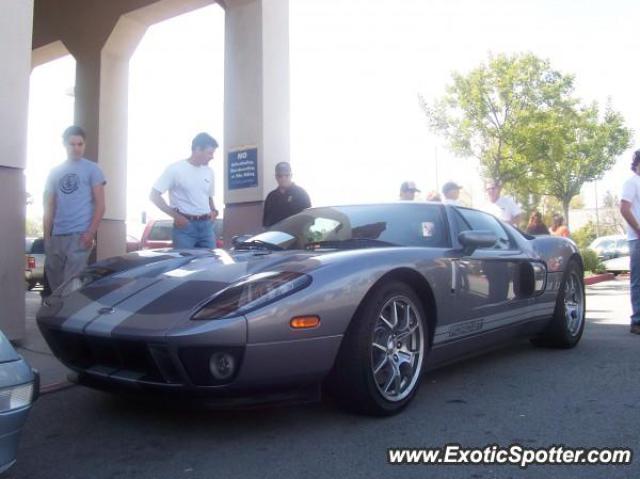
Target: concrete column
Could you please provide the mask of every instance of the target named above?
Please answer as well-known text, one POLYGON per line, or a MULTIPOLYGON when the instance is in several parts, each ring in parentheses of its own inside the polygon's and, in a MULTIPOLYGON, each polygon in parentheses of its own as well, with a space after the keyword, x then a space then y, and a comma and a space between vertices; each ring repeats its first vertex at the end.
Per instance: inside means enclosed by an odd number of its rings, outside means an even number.
POLYGON ((87 131, 87 145, 86 156, 90 159, 98 162, 108 181, 105 190, 106 200, 106 213, 98 229, 97 248, 97 260, 126 253, 126 206, 128 107, 128 91, 129 59, 148 27, 124 16, 119 19, 104 46, 89 43, 83 44, 73 43, 72 39, 67 40, 77 62, 76 73, 75 122, 87 131))
POLYGON ((33 0, 3 0, 0 18, 0 57, 3 67, 0 77, 0 166, 0 216, 2 223, 0 230, 0 328, 10 340, 19 340, 24 337, 25 329, 24 318, 25 312, 24 293, 25 287, 24 264, 25 206, 26 196, 23 172, 26 162, 28 95, 31 55, 33 12, 33 0))
POLYGON ((106 212, 98 232, 98 244, 97 255, 98 259, 124 254, 126 250, 126 201, 127 179, 128 101, 129 75, 129 60, 147 29, 146 25, 122 16, 101 52, 100 91, 99 111, 100 125, 98 141, 99 146, 98 159, 107 179, 106 212))
POLYGON ((254 232, 261 227, 263 202, 267 195, 276 185, 274 174, 275 164, 281 161, 289 161, 290 154, 289 141, 290 128, 289 109, 289 17, 288 0, 232 0, 226 2, 225 39, 225 130, 224 134, 225 152, 225 238, 229 239, 236 234, 254 232), (228 152, 247 146, 258 149, 257 170, 258 186, 239 189, 230 189, 228 179, 228 152))

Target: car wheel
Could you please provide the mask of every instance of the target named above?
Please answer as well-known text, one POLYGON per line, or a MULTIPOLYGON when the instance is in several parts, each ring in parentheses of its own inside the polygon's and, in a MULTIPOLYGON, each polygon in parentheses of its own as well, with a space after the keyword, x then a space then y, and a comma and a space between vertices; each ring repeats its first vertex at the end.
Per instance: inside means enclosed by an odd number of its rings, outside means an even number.
POLYGON ((333 370, 328 380, 329 391, 347 408, 358 413, 381 416, 391 415, 399 412, 410 402, 418 389, 429 344, 428 331, 425 314, 421 303, 415 292, 406 284, 394 281, 379 286, 369 294, 358 310, 344 338, 333 370))
POLYGON ((559 291, 553 316, 551 321, 541 335, 533 340, 534 344, 562 348, 573 348, 580 340, 584 330, 586 309, 584 284, 583 279, 583 272, 577 261, 571 261, 566 271, 559 291))

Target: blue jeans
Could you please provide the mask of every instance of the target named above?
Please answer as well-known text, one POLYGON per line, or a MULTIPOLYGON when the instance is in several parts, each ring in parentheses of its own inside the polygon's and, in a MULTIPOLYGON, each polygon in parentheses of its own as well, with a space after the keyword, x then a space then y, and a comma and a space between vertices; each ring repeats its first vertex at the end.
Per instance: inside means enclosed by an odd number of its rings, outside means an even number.
POLYGON ((630 260, 630 291, 632 308, 631 323, 634 324, 640 324, 640 240, 629 240, 630 260))
POLYGON ((209 219, 204 220, 190 221, 184 228, 177 228, 174 224, 173 233, 173 247, 177 249, 206 248, 211 249, 216 247, 215 235, 213 227, 213 222, 209 219))

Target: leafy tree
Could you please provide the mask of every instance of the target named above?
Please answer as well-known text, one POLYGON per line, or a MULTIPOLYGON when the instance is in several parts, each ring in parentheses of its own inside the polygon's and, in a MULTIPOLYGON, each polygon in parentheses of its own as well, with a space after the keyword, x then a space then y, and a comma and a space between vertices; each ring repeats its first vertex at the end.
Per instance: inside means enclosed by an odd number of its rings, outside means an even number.
POLYGON ((542 111, 536 114, 536 121, 526 126, 527 135, 526 147, 522 150, 524 161, 522 166, 535 181, 516 181, 518 189, 525 189, 531 192, 552 196, 558 199, 562 205, 565 219, 569 224, 569 207, 572 199, 579 194, 584 183, 600 179, 615 163, 616 157, 629 147, 631 131, 625 127, 623 118, 608 105, 601 119, 598 107, 595 103, 587 107, 576 106, 556 111, 542 111))
POLYGON ((607 105, 602 118, 596 103, 584 107, 573 94, 573 75, 565 75, 552 69, 548 61, 540 59, 531 54, 491 56, 486 64, 481 65, 466 75, 454 73, 452 84, 448 86, 445 95, 430 106, 421 96, 420 101, 431 129, 445 136, 452 151, 462 156, 473 156, 479 159, 483 176, 503 184, 530 209, 530 200, 546 194, 559 200, 568 225, 570 202, 579 192, 584 183, 598 179, 614 164, 616 157, 629 146, 631 131, 625 127, 623 117, 607 105))
POLYGON ((584 209, 585 207, 585 203, 583 198, 581 195, 577 195, 571 200, 570 205, 569 205, 571 209, 584 209))
POLYGON ((43 229, 42 222, 41 218, 26 218, 25 223, 25 235, 28 236, 38 237, 43 235, 43 229))
POLYGON ((444 136, 453 152, 462 156, 472 156, 479 159, 483 176, 497 181, 502 184, 514 183, 528 171, 522 171, 524 142, 528 139, 528 131, 522 129, 539 111, 561 108, 573 87, 573 77, 563 75, 551 68, 548 61, 540 59, 531 54, 509 56, 501 55, 490 57, 488 63, 481 65, 466 75, 453 73, 453 83, 447 87, 446 94, 431 106, 420 96, 420 102, 428 120, 430 128, 444 136))

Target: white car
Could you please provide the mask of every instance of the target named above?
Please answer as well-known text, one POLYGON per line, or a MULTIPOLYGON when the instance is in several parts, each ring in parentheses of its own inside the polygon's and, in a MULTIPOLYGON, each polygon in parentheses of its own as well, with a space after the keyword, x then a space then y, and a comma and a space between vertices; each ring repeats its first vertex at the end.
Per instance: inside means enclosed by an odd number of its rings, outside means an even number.
POLYGON ((620 234, 618 235, 613 235, 598 237, 589 245, 589 248, 595 251, 601 260, 607 260, 629 255, 629 247, 626 235, 620 234))
POLYGON ((623 256, 611 259, 610 259, 603 262, 604 265, 607 272, 611 272, 615 274, 626 273, 630 271, 630 256, 623 256))

